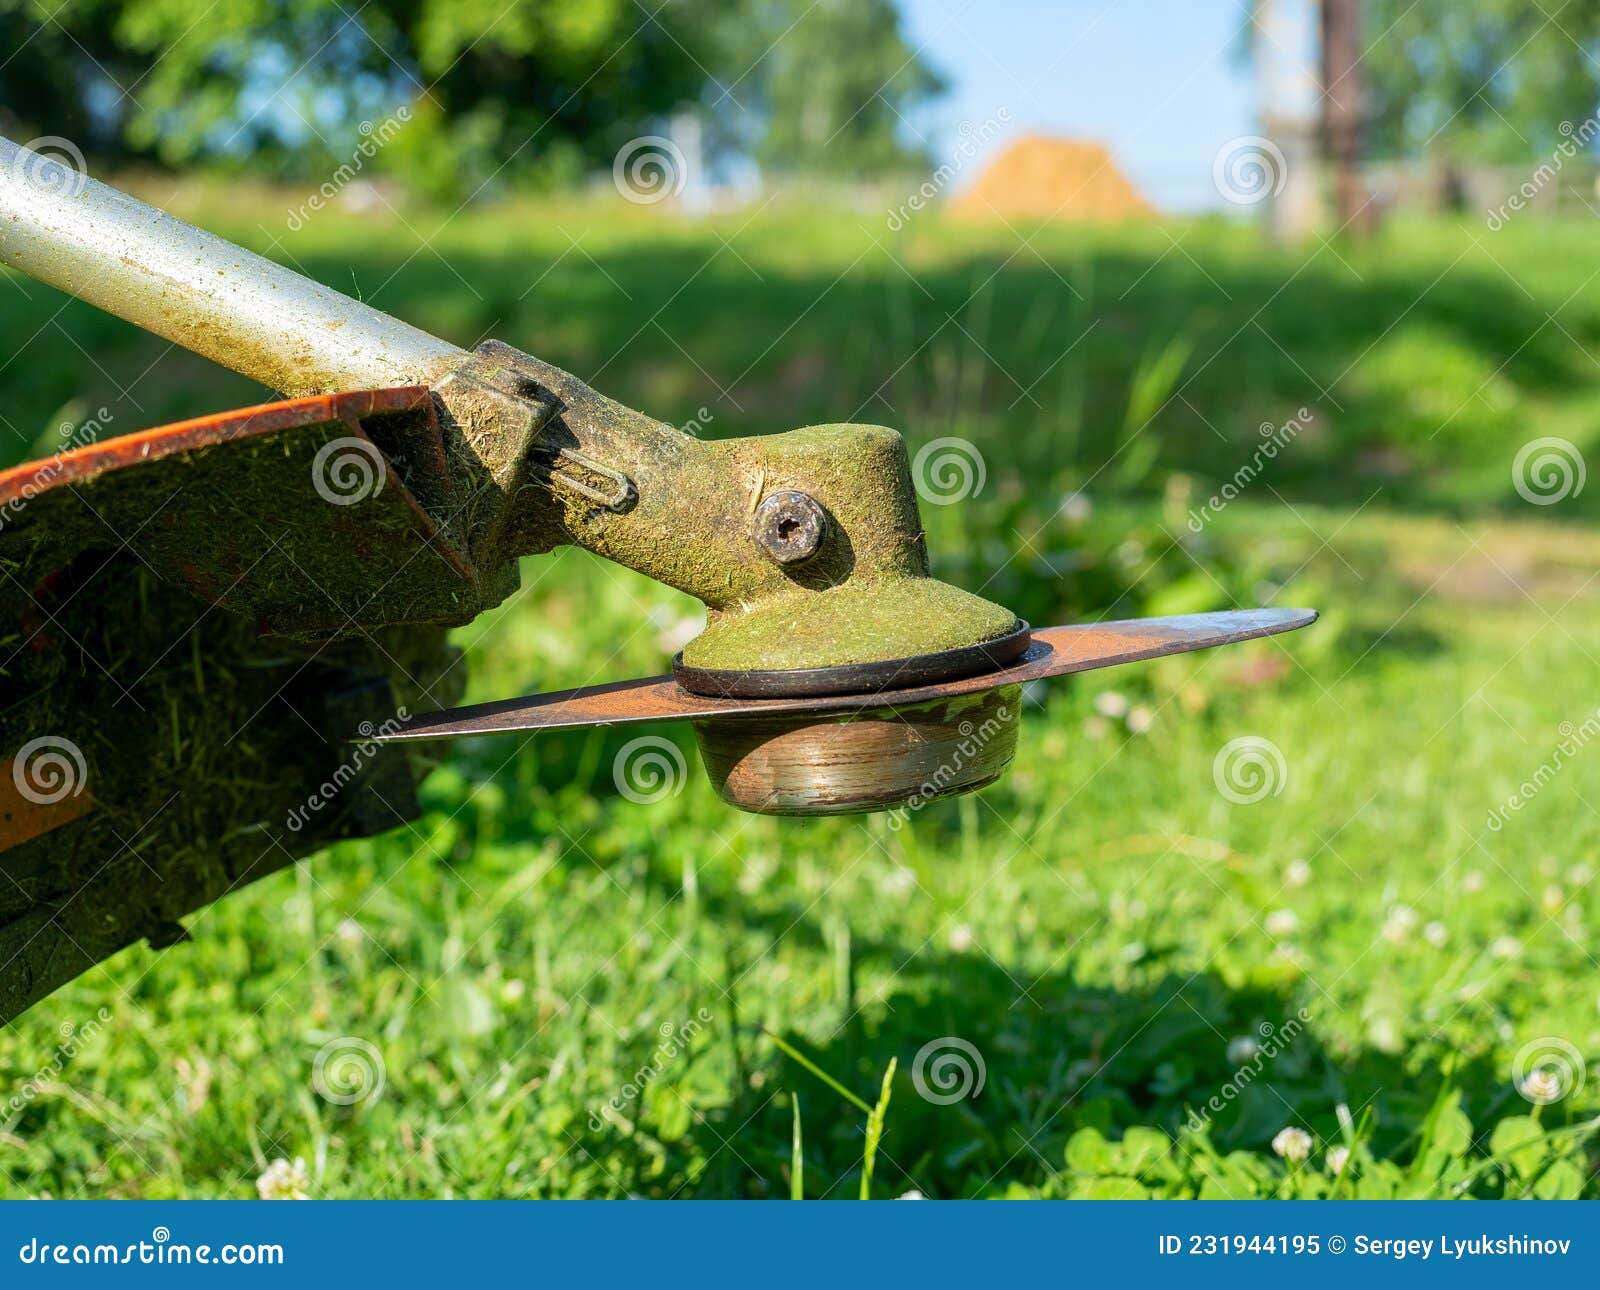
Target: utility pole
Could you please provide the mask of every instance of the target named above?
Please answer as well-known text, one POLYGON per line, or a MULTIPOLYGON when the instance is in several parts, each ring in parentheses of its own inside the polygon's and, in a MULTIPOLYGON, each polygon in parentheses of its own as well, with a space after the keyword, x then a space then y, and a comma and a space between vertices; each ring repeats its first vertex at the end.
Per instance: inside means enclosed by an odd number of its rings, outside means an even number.
POLYGON ((1369 232, 1374 224, 1371 200, 1360 175, 1365 107, 1365 93, 1362 40, 1361 0, 1321 0, 1321 120, 1323 149, 1331 170, 1334 207, 1339 228, 1359 235, 1369 232))

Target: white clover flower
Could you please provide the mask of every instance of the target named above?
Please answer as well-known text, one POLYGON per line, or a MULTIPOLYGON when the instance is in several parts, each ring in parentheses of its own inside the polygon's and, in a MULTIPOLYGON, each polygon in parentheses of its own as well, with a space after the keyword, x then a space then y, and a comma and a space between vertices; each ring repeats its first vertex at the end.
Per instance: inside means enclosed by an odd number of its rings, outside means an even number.
POLYGON ((509 978, 500 985, 500 996, 503 1003, 510 1004, 515 1004, 521 1001, 526 995, 526 982, 519 978, 509 978))
POLYGON ((1267 914, 1264 924, 1265 929, 1270 936, 1280 939, 1293 935, 1299 929, 1299 918, 1292 909, 1280 909, 1267 914))
POLYGON ((1565 893, 1559 885, 1551 884, 1545 887, 1541 895, 1541 909, 1547 914, 1553 914, 1559 911, 1565 900, 1565 893))
POLYGON ((926 1199, 924 1195, 920 1190, 912 1189, 896 1198, 899 1200, 905 1200, 918 1201, 926 1199))
POLYGON ((1435 920, 1426 924, 1423 929, 1423 937, 1431 945, 1437 948, 1442 948, 1448 941, 1448 929, 1442 922, 1435 920))
POLYGON ((972 928, 968 924, 960 923, 950 929, 948 939, 950 948, 958 952, 963 952, 971 948, 975 942, 975 936, 972 928))
POLYGON ((1566 874, 1566 881, 1575 888, 1582 888, 1588 885, 1594 876, 1594 869, 1586 863, 1580 863, 1569 868, 1566 874))
POLYGON ((1076 491, 1063 498, 1059 508, 1060 514, 1070 523, 1082 523, 1092 515, 1093 505, 1090 496, 1076 491))
POLYGON ((1510 936, 1502 936, 1494 940, 1489 947, 1490 954, 1496 958, 1509 960, 1519 958, 1523 952, 1523 944, 1518 938, 1510 936))
POLYGON ((1095 711, 1102 716, 1114 720, 1123 718, 1129 711, 1129 701, 1122 693, 1112 690, 1106 690, 1097 695, 1094 700, 1095 711))
POLYGON ((1308 862, 1303 859, 1296 859, 1287 866, 1285 873, 1284 882, 1287 887, 1298 889, 1308 885, 1312 877, 1312 869, 1308 862))
POLYGON ((1226 1051, 1227 1060, 1231 1065, 1241 1066, 1253 1061, 1260 1051, 1260 1045, 1253 1036, 1235 1036, 1228 1043, 1226 1051))
POLYGON ((901 900, 910 894, 918 886, 915 874, 908 866, 896 865, 880 880, 879 887, 884 894, 901 900))
POLYGON ((1399 944, 1407 940, 1411 932, 1420 920, 1416 910, 1405 904, 1397 904, 1390 909, 1381 930, 1382 937, 1392 943, 1399 944))
POLYGON ((1544 1066, 1530 1071, 1522 1080, 1518 1090, 1527 1101, 1541 1105, 1547 1105, 1560 1100, 1564 1093, 1563 1084, 1559 1073, 1544 1066))
POLYGON ((1401 1030, 1393 1018, 1386 1016, 1377 1016, 1370 1021, 1367 1028, 1368 1043, 1377 1050, 1390 1054, 1395 1054, 1401 1051, 1404 1045, 1401 1030))
POLYGON ((1336 1146, 1328 1149, 1325 1154, 1325 1161, 1328 1171, 1335 1175, 1342 1174, 1349 1162, 1351 1153, 1349 1148, 1344 1146, 1336 1146))
POLYGON ((1129 709, 1126 718, 1126 726, 1130 733, 1140 735, 1147 733, 1153 726, 1155 718, 1154 712, 1147 705, 1135 705, 1129 709))
POLYGON ((1467 873, 1463 878, 1461 884, 1462 890, 1469 894, 1474 894, 1483 890, 1486 882, 1485 878, 1481 871, 1474 870, 1467 873))
POLYGON ((283 1158, 275 1159, 257 1180, 258 1195, 265 1200, 308 1200, 309 1179, 303 1158, 297 1157, 291 1162, 283 1158))
POLYGON ((1084 726, 1084 731, 1087 737, 1098 740, 1103 738, 1109 733, 1110 727, 1108 722, 1104 717, 1093 715, 1085 719, 1084 726))
POLYGON ((1313 1144, 1310 1135, 1302 1129, 1290 1126, 1280 1130, 1271 1141, 1272 1150, 1279 1156, 1292 1163, 1300 1163, 1308 1158, 1313 1144))
POLYGON ((335 937, 341 945, 348 950, 358 949, 365 939, 365 932, 361 925, 355 920, 348 917, 340 920, 335 929, 335 937))

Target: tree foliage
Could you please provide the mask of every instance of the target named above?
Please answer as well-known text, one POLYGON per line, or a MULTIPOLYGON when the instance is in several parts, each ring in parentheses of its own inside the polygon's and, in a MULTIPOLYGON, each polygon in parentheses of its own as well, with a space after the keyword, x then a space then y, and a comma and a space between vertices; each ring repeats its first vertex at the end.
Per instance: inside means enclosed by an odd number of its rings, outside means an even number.
POLYGON ((748 117, 757 125, 752 151, 768 170, 831 174, 848 177, 881 173, 924 160, 926 152, 910 119, 919 106, 945 89, 944 80, 907 44, 893 0, 777 0, 764 8, 766 21, 747 28, 758 47, 744 50, 750 68, 748 117))
POLYGON ((1369 92, 1369 151, 1377 155, 1438 155, 1482 161, 1519 160, 1549 152, 1565 135, 1563 122, 1575 127, 1595 113, 1600 90, 1600 0, 1367 0, 1365 54, 1369 92))
POLYGON ((361 132, 406 105, 412 121, 388 161, 472 188, 494 176, 605 163, 621 144, 688 106, 730 119, 723 134, 785 168, 881 166, 905 151, 899 116, 937 87, 936 79, 905 44, 891 0, 825 0, 811 8, 800 0, 368 0, 232 0, 212 6, 192 0, 0 0, 0 128, 22 136, 65 135, 110 159, 140 158, 170 165, 249 163, 254 171, 305 172, 346 156, 361 132))

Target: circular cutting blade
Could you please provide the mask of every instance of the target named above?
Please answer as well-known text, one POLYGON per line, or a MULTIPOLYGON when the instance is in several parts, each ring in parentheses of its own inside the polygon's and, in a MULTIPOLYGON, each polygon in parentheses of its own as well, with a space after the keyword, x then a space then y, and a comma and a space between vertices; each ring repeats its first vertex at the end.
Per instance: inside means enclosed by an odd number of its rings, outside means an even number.
POLYGON ((975 676, 894 690, 852 694, 760 699, 721 698, 689 693, 671 676, 636 679, 419 715, 377 740, 411 740, 665 720, 752 718, 804 713, 837 714, 873 708, 904 707, 1057 676, 1182 653, 1278 634, 1307 626, 1318 618, 1316 611, 1303 609, 1257 609, 1035 629, 1027 650, 1007 666, 975 676))

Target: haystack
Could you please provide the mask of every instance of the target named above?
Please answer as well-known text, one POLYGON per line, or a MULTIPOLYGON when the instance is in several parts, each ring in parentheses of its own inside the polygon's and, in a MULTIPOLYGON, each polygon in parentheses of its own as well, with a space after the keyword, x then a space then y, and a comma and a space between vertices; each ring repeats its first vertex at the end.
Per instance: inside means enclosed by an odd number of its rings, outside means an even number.
POLYGON ((973 186, 953 201, 952 210, 961 215, 976 218, 1113 222, 1153 217, 1154 211, 1117 165, 1107 148, 1095 143, 1032 135, 1017 139, 988 166, 973 186))

